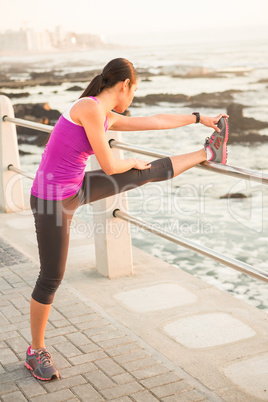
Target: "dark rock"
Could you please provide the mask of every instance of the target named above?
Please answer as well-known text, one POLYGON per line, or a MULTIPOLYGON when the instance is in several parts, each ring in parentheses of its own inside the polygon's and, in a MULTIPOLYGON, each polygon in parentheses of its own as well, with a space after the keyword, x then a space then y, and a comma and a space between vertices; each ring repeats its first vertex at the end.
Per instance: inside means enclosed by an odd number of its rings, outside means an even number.
POLYGON ((148 95, 140 97, 135 97, 133 101, 134 105, 136 103, 144 103, 148 105, 155 105, 161 102, 178 103, 182 103, 188 101, 190 97, 186 95, 180 94, 148 94, 148 95))
MULTIPOLYGON (((18 104, 14 106, 15 117, 44 124, 52 125, 53 126, 61 115, 59 111, 50 108, 49 103, 40 103, 38 104, 18 104)), ((24 127, 17 126, 17 133, 20 138, 20 143, 29 143, 41 146, 45 145, 49 136, 49 134, 42 131, 24 127)))
POLYGON ((264 143, 268 142, 268 136, 266 135, 262 135, 257 132, 249 132, 249 133, 241 131, 239 133, 235 132, 232 131, 232 127, 230 127, 230 131, 228 140, 228 144, 243 143, 243 144, 248 143, 248 144, 257 143, 264 143))
POLYGON ((70 87, 65 90, 67 91, 84 91, 84 88, 83 88, 79 86, 75 85, 75 86, 70 87))
POLYGON ((30 94, 29 92, 15 93, 8 93, 0 92, 0 95, 4 95, 10 98, 10 99, 13 98, 27 97, 31 95, 30 94))
POLYGON ((25 119, 25 116, 31 116, 33 117, 33 121, 39 122, 45 124, 50 124, 57 121, 60 116, 61 115, 59 111, 54 109, 51 109, 48 103, 38 103, 36 104, 32 103, 28 103, 26 104, 15 104, 14 107, 14 112, 16 117, 25 119))
POLYGON ((135 97, 133 101, 134 104, 140 103, 144 103, 148 105, 155 105, 161 102, 178 103, 183 103, 187 106, 194 108, 206 107, 213 108, 224 108, 228 105, 233 101, 233 94, 242 91, 238 90, 227 90, 227 91, 211 93, 203 93, 196 95, 192 96, 188 96, 183 94, 149 94, 145 96, 141 97, 135 97))
POLYGON ((268 127, 268 122, 265 122, 259 121, 253 118, 248 118, 243 116, 243 106, 244 105, 231 103, 227 108, 227 113, 229 116, 229 123, 232 128, 232 130, 236 132, 237 131, 241 130, 245 131, 254 130, 260 130, 268 127))
POLYGON ((239 199, 248 198, 245 194, 241 193, 228 193, 223 196, 220 196, 220 199, 225 199, 234 198, 239 199))
POLYGON ((19 150, 19 155, 23 156, 26 155, 31 155, 32 153, 31 152, 27 152, 20 149, 19 150))

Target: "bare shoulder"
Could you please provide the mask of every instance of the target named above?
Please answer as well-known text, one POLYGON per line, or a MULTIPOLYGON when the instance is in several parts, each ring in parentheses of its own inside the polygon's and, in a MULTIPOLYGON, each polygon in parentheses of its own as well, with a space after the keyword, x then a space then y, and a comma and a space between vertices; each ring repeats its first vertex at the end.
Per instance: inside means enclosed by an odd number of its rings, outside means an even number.
POLYGON ((103 120, 103 113, 98 103, 94 100, 90 98, 83 98, 72 107, 71 111, 71 115, 72 119, 78 121, 80 125, 81 123, 82 125, 86 118, 87 119, 92 119, 94 116, 94 119, 99 120, 103 120))

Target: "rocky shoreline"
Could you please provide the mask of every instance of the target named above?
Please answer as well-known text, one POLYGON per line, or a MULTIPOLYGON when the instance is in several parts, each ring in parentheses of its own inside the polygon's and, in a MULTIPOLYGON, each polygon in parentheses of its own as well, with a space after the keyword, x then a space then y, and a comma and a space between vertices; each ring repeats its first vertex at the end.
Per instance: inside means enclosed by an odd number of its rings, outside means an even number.
MULTIPOLYGON (((268 127, 268 122, 264 122, 251 118, 244 117, 243 112, 244 106, 234 102, 234 95, 243 91, 237 90, 226 90, 226 91, 210 93, 203 93, 193 96, 188 96, 184 94, 174 94, 166 93, 148 94, 145 96, 135 97, 131 107, 140 107, 144 105, 158 105, 162 103, 166 103, 179 104, 188 108, 196 109, 201 108, 214 108, 221 109, 229 114, 229 120, 230 130, 229 143, 245 143, 268 142, 268 135, 260 135, 259 131, 268 127)), ((31 96, 30 92, 23 91, 18 93, 16 90, 37 86, 59 86, 66 82, 71 84, 65 91, 83 91, 84 88, 77 85, 77 83, 88 82, 96 75, 100 73, 100 70, 95 69, 69 73, 65 73, 60 69, 54 69, 50 71, 33 71, 34 66, 30 65, 16 63, 0 73, 0 94, 8 96, 10 98, 25 98, 31 96), (21 74, 21 79, 16 78, 21 74)), ((14 104, 15 115, 16 117, 37 122, 44 124, 54 125, 60 116, 60 111, 51 109, 48 103, 37 104, 27 103, 14 104)), ((245 71, 211 71, 201 68, 191 68, 181 74, 171 74, 163 68, 154 73, 148 69, 143 69, 139 68, 137 73, 142 81, 151 81, 152 77, 158 75, 169 75, 175 78, 221 78, 231 74, 238 76, 244 75, 245 71)), ((17 130, 19 139, 19 143, 29 143, 42 146, 46 143, 48 136, 44 132, 34 131, 30 129, 17 126, 17 130)), ((262 79, 259 83, 267 83, 268 79, 262 79)))

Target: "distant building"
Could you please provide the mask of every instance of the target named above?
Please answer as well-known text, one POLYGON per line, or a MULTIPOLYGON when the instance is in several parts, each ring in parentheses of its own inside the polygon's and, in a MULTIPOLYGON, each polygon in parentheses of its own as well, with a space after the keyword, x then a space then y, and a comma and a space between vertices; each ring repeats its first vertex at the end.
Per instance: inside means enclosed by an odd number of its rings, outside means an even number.
POLYGON ((27 28, 16 31, 9 30, 4 33, 0 33, 0 52, 45 52, 57 49, 65 50, 74 49, 81 49, 86 48, 99 47, 103 45, 103 42, 100 36, 91 34, 77 34, 73 32, 66 32, 59 26, 52 32, 48 31, 48 30, 37 32, 32 29, 27 28))

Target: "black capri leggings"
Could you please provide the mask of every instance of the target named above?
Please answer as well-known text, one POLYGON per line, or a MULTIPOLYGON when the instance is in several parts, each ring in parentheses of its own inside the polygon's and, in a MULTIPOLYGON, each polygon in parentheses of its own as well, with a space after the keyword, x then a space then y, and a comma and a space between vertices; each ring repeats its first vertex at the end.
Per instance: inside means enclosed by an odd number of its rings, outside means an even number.
POLYGON ((143 170, 132 169, 123 173, 111 175, 106 175, 102 169, 86 172, 81 189, 74 195, 62 200, 44 200, 31 195, 31 207, 34 217, 39 252, 40 264, 40 272, 34 289, 32 295, 33 299, 42 304, 51 304, 53 300, 55 292, 60 284, 64 275, 68 251, 70 226, 73 215, 75 211, 79 206, 111 196, 140 186, 148 182, 161 181, 172 178, 174 174, 171 160, 168 156, 151 162, 151 168, 143 170))

